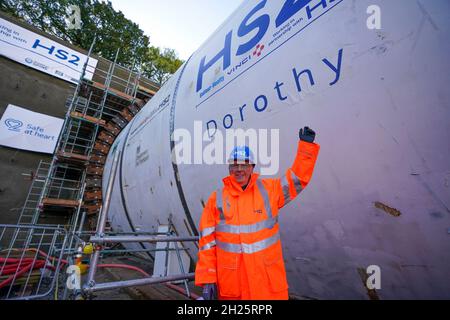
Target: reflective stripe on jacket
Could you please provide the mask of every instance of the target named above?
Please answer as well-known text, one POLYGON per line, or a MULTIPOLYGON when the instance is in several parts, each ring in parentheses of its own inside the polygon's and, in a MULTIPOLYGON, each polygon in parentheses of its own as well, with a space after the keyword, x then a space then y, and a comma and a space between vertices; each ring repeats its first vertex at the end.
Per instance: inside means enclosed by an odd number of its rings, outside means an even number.
POLYGON ((288 288, 281 246, 278 219, 278 210, 291 201, 305 188, 311 178, 317 156, 320 148, 318 144, 299 141, 297 155, 291 168, 287 169, 284 176, 280 179, 260 179, 258 174, 253 173, 245 190, 230 176, 223 179, 224 187, 214 192, 209 199, 203 211, 200 223, 200 234, 198 260, 195 275, 195 285, 201 285, 207 283, 218 283, 219 299, 288 299, 288 288))

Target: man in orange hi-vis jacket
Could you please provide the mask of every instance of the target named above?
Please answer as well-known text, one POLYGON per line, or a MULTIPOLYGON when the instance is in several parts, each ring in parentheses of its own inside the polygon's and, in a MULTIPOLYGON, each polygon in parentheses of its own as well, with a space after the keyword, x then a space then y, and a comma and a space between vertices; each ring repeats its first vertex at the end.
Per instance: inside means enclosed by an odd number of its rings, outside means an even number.
POLYGON ((280 240, 278 220, 278 210, 295 198, 306 186, 311 178, 320 146, 314 143, 315 132, 306 126, 299 131, 298 150, 293 164, 281 179, 259 179, 259 175, 253 172, 254 166, 253 155, 248 147, 235 147, 229 159, 229 176, 223 179, 224 187, 217 190, 210 197, 203 211, 200 223, 200 234, 198 260, 195 273, 195 284, 203 287, 203 296, 204 300, 219 299, 247 300, 252 299, 288 299, 288 287, 280 240))

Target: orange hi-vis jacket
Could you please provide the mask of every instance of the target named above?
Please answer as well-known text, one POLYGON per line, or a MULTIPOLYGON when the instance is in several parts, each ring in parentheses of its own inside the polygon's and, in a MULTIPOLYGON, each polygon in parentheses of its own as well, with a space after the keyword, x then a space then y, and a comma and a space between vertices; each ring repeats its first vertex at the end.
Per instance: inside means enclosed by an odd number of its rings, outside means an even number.
POLYGON ((201 286, 208 283, 216 283, 218 287, 219 299, 240 299, 244 300, 253 299, 261 300, 268 299, 288 299, 288 288, 280 238, 278 220, 278 210, 295 198, 306 186, 311 178, 319 150, 318 144, 299 141, 297 153, 294 163, 281 179, 260 179, 258 174, 253 173, 245 190, 230 176, 223 179, 224 187, 214 192, 209 199, 203 211, 200 223, 200 234, 198 260, 195 273, 195 284, 201 286))

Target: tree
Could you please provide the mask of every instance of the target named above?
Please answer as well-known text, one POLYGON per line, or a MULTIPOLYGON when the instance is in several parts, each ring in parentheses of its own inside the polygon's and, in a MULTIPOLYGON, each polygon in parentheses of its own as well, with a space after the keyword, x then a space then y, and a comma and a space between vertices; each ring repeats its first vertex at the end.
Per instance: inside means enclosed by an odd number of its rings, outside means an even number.
POLYGON ((54 35, 75 45, 88 50, 95 36, 97 40, 93 52, 109 60, 114 60, 118 48, 120 48, 117 62, 126 67, 132 67, 134 63, 139 64, 143 63, 149 46, 149 39, 137 24, 127 19, 122 12, 118 12, 113 9, 111 2, 102 2, 98 0, 25 0, 21 1, 13 0, 0 0, 0 10, 22 19, 43 31, 54 35), (69 29, 67 18, 70 14, 69 8, 72 4, 80 7, 81 29, 69 29))
POLYGON ((178 59, 176 52, 172 49, 164 48, 161 53, 161 49, 157 47, 152 46, 147 49, 146 57, 142 66, 143 74, 150 79, 154 81, 160 85, 162 85, 169 79, 171 75, 177 71, 179 67, 183 64, 182 60, 178 59))

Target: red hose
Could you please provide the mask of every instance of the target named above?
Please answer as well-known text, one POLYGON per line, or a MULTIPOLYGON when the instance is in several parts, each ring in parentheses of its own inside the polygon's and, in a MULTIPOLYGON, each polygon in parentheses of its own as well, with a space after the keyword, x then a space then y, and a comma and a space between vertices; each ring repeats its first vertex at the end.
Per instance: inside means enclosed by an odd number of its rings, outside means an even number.
MULTIPOLYGON (((28 249, 13 249, 11 250, 20 251, 30 251, 37 252, 41 255, 48 259, 53 261, 54 260, 58 259, 59 258, 49 256, 44 252, 40 250, 38 250, 34 248, 30 248, 28 249)), ((68 262, 67 260, 61 259, 61 263, 64 264, 68 264, 68 262)), ((0 258, 0 262, 11 259, 15 259, 13 258, 4 259, 6 258, 0 258)), ((23 260, 29 259, 34 260, 33 258, 24 258, 23 260)), ((18 260, 20 260, 19 258, 18 260)))
MULTIPOLYGON (((23 258, 19 259, 15 258, 0 258, 0 262, 4 264, 0 269, 0 275, 12 275, 0 283, 0 288, 3 288, 9 284, 15 279, 21 278, 23 274, 31 270, 43 268, 48 268, 54 271, 57 269, 52 266, 47 264, 46 260, 41 260, 30 258, 23 258)), ((39 250, 38 252, 43 255, 47 258, 49 258, 47 254, 39 250)), ((29 249, 25 251, 35 251, 37 250, 29 249)), ((54 260, 56 258, 50 257, 54 260)))
POLYGON ((0 283, 0 288, 3 288, 15 279, 16 279, 21 276, 25 273, 29 271, 32 267, 36 268, 40 268, 44 266, 45 262, 39 261, 33 265, 33 263, 28 264, 27 266, 23 268, 13 275, 7 279, 0 283))
MULTIPOLYGON (((5 265, 5 266, 0 274, 1 275, 10 274, 15 272, 24 267, 33 266, 33 262, 33 261, 29 262, 27 262, 19 264, 13 264, 5 265)), ((43 263, 43 261, 45 265, 45 261, 41 260, 36 260, 35 262, 39 262, 39 264, 43 263)))
POLYGON ((11 263, 22 262, 29 262, 35 260, 32 258, 17 259, 15 258, 0 258, 0 262, 7 262, 11 263))
MULTIPOLYGON (((165 285, 171 289, 172 289, 184 295, 188 295, 187 294, 186 290, 178 286, 171 283, 166 283, 165 285)), ((201 297, 191 291, 190 294, 190 298, 194 300, 196 300, 201 297)))
MULTIPOLYGON (((11 258, 6 259, 4 258, 0 258, 0 262, 7 262, 12 263, 5 267, 0 275, 5 274, 11 274, 12 272, 16 272, 18 268, 24 264, 28 264, 28 265, 19 270, 16 274, 12 276, 0 283, 0 288, 2 288, 11 282, 15 278, 13 277, 19 278, 33 266, 33 269, 41 268, 45 266, 53 270, 57 269, 53 266, 45 265, 45 260, 37 260, 30 258, 19 259, 11 258)), ((151 276, 146 272, 140 268, 134 266, 123 264, 100 264, 96 267, 103 268, 120 268, 132 270, 136 271, 147 277, 151 276)), ((169 283, 164 283, 167 287, 180 293, 187 296, 186 290, 176 285, 169 283)), ((55 260, 55 257, 50 257, 44 252, 40 250, 37 252, 48 259, 55 260)), ((190 299, 196 299, 200 297, 194 293, 190 293, 190 299)), ((68 264, 67 260, 61 259, 61 265, 68 264)), ((36 249, 28 249, 25 251, 37 251, 36 249)))

